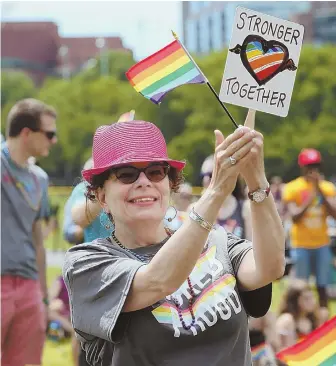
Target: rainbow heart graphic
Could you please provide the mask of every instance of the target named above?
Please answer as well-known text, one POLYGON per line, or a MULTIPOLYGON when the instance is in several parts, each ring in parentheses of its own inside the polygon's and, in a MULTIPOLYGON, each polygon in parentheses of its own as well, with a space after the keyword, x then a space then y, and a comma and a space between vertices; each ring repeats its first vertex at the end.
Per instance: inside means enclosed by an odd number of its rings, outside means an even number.
POLYGON ((280 72, 287 70, 293 71, 297 69, 292 59, 289 59, 289 55, 287 47, 283 44, 275 40, 268 41, 257 35, 248 35, 245 39, 242 45, 238 45, 228 51, 240 54, 241 60, 244 66, 250 74, 256 81, 259 85, 263 85, 276 76, 280 72))

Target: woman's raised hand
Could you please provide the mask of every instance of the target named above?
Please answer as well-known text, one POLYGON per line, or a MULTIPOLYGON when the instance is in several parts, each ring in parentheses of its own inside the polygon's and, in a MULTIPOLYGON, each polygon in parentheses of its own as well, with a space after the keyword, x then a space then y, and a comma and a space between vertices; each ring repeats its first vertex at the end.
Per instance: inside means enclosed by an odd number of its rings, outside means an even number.
POLYGON ((256 185, 256 189, 266 181, 264 169, 263 150, 263 135, 254 130, 255 111, 249 110, 244 126, 240 127, 227 137, 225 138, 219 130, 215 130, 216 145, 214 157, 214 168, 211 181, 209 188, 217 192, 221 192, 225 196, 231 194, 235 186, 239 174, 241 173, 251 191, 256 185))

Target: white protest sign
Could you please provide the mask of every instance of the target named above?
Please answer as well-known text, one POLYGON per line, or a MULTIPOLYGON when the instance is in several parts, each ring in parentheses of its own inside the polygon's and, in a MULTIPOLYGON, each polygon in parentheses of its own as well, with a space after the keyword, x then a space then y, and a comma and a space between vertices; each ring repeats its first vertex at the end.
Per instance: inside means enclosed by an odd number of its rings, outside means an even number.
POLYGON ((244 8, 238 7, 235 14, 232 37, 230 43, 221 88, 219 97, 221 101, 272 114, 286 117, 288 113, 303 40, 304 26, 244 8))

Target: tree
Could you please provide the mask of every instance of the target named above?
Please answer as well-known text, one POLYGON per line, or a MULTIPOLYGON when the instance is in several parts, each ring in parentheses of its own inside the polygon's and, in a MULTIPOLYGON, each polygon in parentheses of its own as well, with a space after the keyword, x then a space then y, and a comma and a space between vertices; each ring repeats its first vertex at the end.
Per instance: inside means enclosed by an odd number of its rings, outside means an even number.
MULTIPOLYGON (((233 125, 206 85, 184 85, 167 94, 159 107, 137 93, 125 78, 125 72, 135 63, 131 54, 110 52, 109 57, 110 75, 100 77, 99 63, 90 69, 84 70, 69 80, 48 79, 38 92, 25 87, 11 87, 12 83, 5 84, 5 103, 3 111, 8 109, 12 102, 29 93, 55 107, 59 115, 58 121, 59 143, 52 151, 50 156, 41 162, 43 167, 53 176, 62 178, 66 175, 68 184, 73 182, 74 178, 79 175, 83 164, 91 153, 93 133, 99 125, 115 122, 122 113, 135 109, 136 119, 152 121, 162 130, 168 144, 169 153, 173 158, 186 160, 187 164, 185 172, 187 180, 194 184, 200 184, 199 173, 203 159, 214 151, 214 129, 220 129, 226 136, 234 131, 233 125), (15 94, 14 89, 23 94, 15 94)), ((325 46, 317 48, 312 46, 303 46, 288 118, 283 118, 260 112, 256 116, 256 128, 265 135, 265 159, 267 172, 270 176, 276 174, 288 179, 298 174, 297 155, 303 147, 314 147, 322 151, 324 159, 325 172, 327 176, 334 172, 336 149, 335 117, 336 113, 336 75, 332 71, 336 62, 335 46, 325 46)), ((196 60, 200 67, 212 84, 215 90, 219 91, 225 63, 226 50, 196 60)), ((243 124, 247 112, 245 108, 226 104, 237 123, 243 124)))
POLYGON ((108 65, 108 69, 109 75, 113 75, 116 79, 124 81, 128 80, 127 79, 125 73, 135 62, 132 53, 128 51, 116 50, 108 51, 104 54, 100 56, 95 59, 91 60, 87 63, 87 68, 77 74, 75 77, 84 80, 93 80, 101 77, 101 63, 105 61, 108 65))
POLYGON ((35 96, 36 90, 34 84, 32 80, 28 75, 23 72, 13 71, 8 71, 4 70, 1 74, 1 106, 3 107, 9 103, 14 103, 21 99, 35 96))
MULTIPOLYGON (((34 97, 36 93, 36 89, 32 80, 28 75, 22 72, 12 71, 8 71, 4 70, 1 74, 1 109, 2 121, 4 121, 13 105, 19 100, 26 98, 34 97)), ((5 129, 5 123, 2 123, 1 131, 4 135, 5 129)))

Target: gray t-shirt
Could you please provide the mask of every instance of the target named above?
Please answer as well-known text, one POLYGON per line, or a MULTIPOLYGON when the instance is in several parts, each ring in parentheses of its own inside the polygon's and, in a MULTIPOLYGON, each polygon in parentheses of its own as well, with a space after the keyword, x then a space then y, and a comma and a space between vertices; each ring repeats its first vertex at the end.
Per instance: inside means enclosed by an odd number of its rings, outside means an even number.
POLYGON ((35 174, 30 167, 26 168, 19 167, 15 162, 11 160, 6 143, 1 148, 1 256, 1 275, 14 275, 37 280, 38 274, 36 263, 36 251, 33 242, 32 230, 34 221, 46 217, 49 206, 47 197, 48 181, 35 174))
POLYGON ((51 214, 50 203, 48 191, 49 183, 49 177, 47 173, 40 167, 34 164, 31 164, 29 168, 38 178, 40 182, 43 189, 43 196, 42 201, 43 199, 42 207, 41 218, 45 219, 49 219, 51 214))
MULTIPOLYGON (((235 276, 245 254, 252 248, 250 243, 225 232, 223 228, 219 227, 211 232, 203 252, 189 278, 197 297, 193 303, 193 309, 197 322, 189 331, 183 328, 175 305, 170 296, 147 308, 129 313, 121 312, 135 274, 143 264, 129 253, 123 250, 115 243, 106 239, 100 239, 71 248, 66 255, 63 273, 70 298, 73 325, 86 353, 87 359, 91 365, 116 366, 189 366, 213 366, 217 365, 244 366, 251 366, 251 354, 249 340, 247 314, 242 303, 235 276), (112 341, 114 345, 113 356, 109 354, 112 341)), ((191 323, 191 316, 187 306, 190 293, 186 281, 173 295, 182 305, 183 319, 187 325, 191 323)), ((138 254, 153 255, 161 248, 160 244, 148 247, 135 249, 138 254)), ((254 301, 259 302, 259 298, 255 296, 254 301)))

